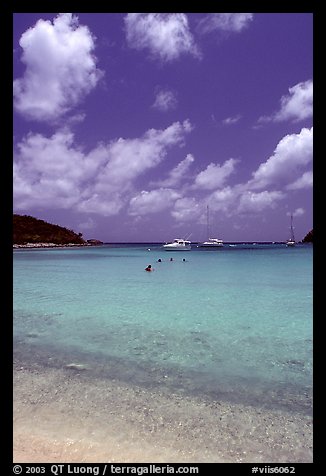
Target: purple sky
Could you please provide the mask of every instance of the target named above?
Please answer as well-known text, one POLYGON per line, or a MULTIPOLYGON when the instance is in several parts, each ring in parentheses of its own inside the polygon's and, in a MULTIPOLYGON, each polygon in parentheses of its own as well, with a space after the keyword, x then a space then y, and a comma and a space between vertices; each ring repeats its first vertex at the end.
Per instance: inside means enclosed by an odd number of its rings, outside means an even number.
POLYGON ((31 215, 82 233, 85 239, 96 238, 108 242, 162 242, 191 234, 192 242, 206 239, 206 209, 209 204, 211 236, 228 241, 283 241, 289 237, 290 213, 294 214, 295 238, 300 241, 312 227, 312 177, 313 15, 308 13, 176 13, 172 14, 100 13, 17 13, 14 17, 14 213, 31 215))

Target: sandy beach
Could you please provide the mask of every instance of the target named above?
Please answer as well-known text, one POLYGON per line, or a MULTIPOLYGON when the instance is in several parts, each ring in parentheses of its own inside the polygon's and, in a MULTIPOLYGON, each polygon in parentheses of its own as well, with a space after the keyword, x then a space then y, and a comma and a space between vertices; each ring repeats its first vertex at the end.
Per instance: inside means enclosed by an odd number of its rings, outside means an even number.
POLYGON ((170 463, 195 462, 236 462, 287 463, 312 462, 312 417, 278 410, 271 410, 225 402, 199 399, 175 393, 166 393, 128 385, 115 379, 111 380, 96 378, 90 380, 87 376, 87 371, 76 368, 57 368, 34 366, 28 369, 16 360, 14 372, 14 462, 127 462, 131 463, 150 462, 170 463))

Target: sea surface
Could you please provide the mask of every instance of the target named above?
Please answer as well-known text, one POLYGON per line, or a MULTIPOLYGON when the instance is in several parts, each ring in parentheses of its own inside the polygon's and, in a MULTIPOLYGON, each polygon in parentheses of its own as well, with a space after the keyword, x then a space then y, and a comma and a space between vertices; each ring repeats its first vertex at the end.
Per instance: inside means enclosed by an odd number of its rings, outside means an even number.
POLYGON ((95 247, 14 250, 13 259, 14 281, 14 357, 27 366, 37 363, 46 367, 65 368, 69 366, 85 369, 84 378, 114 379, 133 385, 200 398, 239 403, 263 408, 282 409, 295 413, 312 414, 313 249, 311 245, 299 245, 291 249, 281 244, 233 244, 214 250, 199 249, 195 244, 190 252, 167 252, 158 244, 107 245, 95 247), (149 263, 154 269, 153 273, 144 270, 149 263))

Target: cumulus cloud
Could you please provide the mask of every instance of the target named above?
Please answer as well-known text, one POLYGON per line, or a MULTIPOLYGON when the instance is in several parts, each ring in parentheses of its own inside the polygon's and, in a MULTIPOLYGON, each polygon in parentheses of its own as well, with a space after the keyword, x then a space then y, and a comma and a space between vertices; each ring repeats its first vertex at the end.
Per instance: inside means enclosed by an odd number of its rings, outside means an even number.
POLYGON ((222 211, 227 214, 229 214, 234 211, 239 201, 239 198, 243 192, 245 188, 243 185, 239 184, 232 187, 231 186, 227 186, 219 190, 212 192, 207 199, 210 204, 210 209, 213 211, 222 211))
POLYGON ((175 201, 180 197, 180 193, 179 193, 172 189, 164 188, 154 190, 150 191, 143 191, 139 194, 134 197, 130 200, 130 204, 129 213, 136 216, 157 213, 170 208, 173 206, 175 201))
POLYGON ((125 205, 126 199, 122 194, 117 193, 113 194, 108 192, 107 194, 94 192, 91 188, 88 188, 87 193, 83 194, 80 201, 75 205, 75 209, 80 212, 87 213, 93 213, 98 215, 107 216, 113 216, 118 214, 125 205))
POLYGON ((240 195, 239 204, 237 210, 238 213, 254 213, 261 212, 267 208, 276 208, 277 202, 285 197, 284 193, 280 191, 271 191, 253 192, 249 190, 240 195))
POLYGON ((202 214, 203 207, 201 203, 194 197, 183 197, 175 201, 174 208, 171 213, 172 217, 173 217, 179 222, 194 222, 199 219, 202 214))
POLYGON ((20 38, 20 45, 23 50, 22 61, 26 66, 26 70, 22 78, 16 79, 13 86, 14 96, 14 105, 16 110, 27 118, 39 121, 53 121, 67 112, 95 87, 102 73, 96 66, 96 59, 93 55, 94 45, 94 38, 86 26, 79 26, 78 18, 69 13, 58 14, 53 23, 49 21, 39 20, 34 27, 28 29, 20 38))
POLYGON ((79 223, 78 228, 79 229, 83 231, 86 231, 94 229, 96 225, 95 221, 90 217, 88 217, 86 221, 79 223))
POLYGON ((253 13, 210 13, 201 20, 198 25, 198 31, 203 34, 212 33, 210 32, 216 31, 232 33, 238 33, 247 28, 253 19, 253 13))
POLYGON ((313 184, 313 172, 311 171, 307 171, 300 177, 295 181, 287 185, 287 190, 298 190, 308 188, 312 188, 313 184))
POLYGON ((305 210, 304 209, 300 207, 301 208, 297 208, 293 213, 289 212, 287 214, 289 217, 292 213, 293 217, 297 217, 301 216, 305 214, 305 210))
POLYGON ((221 122, 225 125, 231 125, 237 123, 241 119, 241 115, 239 113, 238 115, 226 118, 221 122))
POLYGON ((313 129, 303 128, 300 133, 288 135, 282 138, 275 148, 274 154, 261 164, 248 181, 231 186, 227 184, 227 180, 235 170, 236 160, 232 159, 225 161, 223 165, 210 164, 196 176, 193 185, 182 191, 184 195, 194 190, 199 193, 186 198, 185 196, 178 199, 172 212, 172 216, 180 221, 200 219, 205 204, 209 203, 211 212, 222 212, 226 216, 251 214, 260 213, 265 210, 275 208, 281 201, 285 199, 290 191, 312 186, 312 171, 303 170, 312 162, 312 143, 313 129))
POLYGON ((188 120, 181 123, 177 122, 163 130, 152 129, 148 131, 140 138, 115 140, 108 144, 100 144, 87 154, 75 145, 73 134, 67 130, 58 132, 49 138, 39 134, 31 134, 18 144, 14 162, 14 202, 16 210, 27 209, 31 207, 68 208, 83 212, 101 214, 107 216, 117 214, 129 201, 134 189, 135 180, 165 159, 168 151, 171 147, 184 145, 185 135, 191 131, 191 125, 188 120))
POLYGON ((201 56, 189 28, 187 16, 182 13, 128 13, 125 18, 126 36, 129 47, 139 50, 148 50, 153 58, 158 58, 167 62, 175 60, 184 54, 190 54, 197 57, 201 56))
POLYGON ((107 189, 108 185, 112 188, 121 190, 121 187, 128 188, 130 182, 149 169, 155 167, 165 158, 168 148, 175 145, 183 145, 184 141, 185 135, 191 131, 192 127, 188 120, 182 123, 176 122, 163 130, 151 129, 145 133, 143 137, 134 139, 124 139, 120 138, 109 145, 108 149, 110 160, 102 171, 99 181, 99 189, 107 189))
POLYGON ((71 208, 80 197, 80 181, 83 176, 87 176, 88 165, 83 153, 73 146, 73 134, 66 132, 55 133, 50 139, 38 134, 30 134, 19 144, 14 163, 14 200, 18 209, 22 209, 37 206, 48 206, 58 208, 71 208))
POLYGON ((254 215, 257 213, 261 214, 265 209, 273 209, 277 207, 279 202, 286 198, 286 193, 277 190, 271 191, 266 190, 259 192, 255 192, 246 188, 246 184, 238 184, 233 187, 228 186, 220 190, 217 190, 206 196, 201 198, 188 196, 176 200, 171 215, 179 222, 201 222, 203 218, 207 203, 209 203, 211 213, 217 212, 229 217, 241 215, 254 215))
POLYGON ((253 173, 253 178, 250 182, 251 188, 262 188, 272 184, 287 184, 297 178, 302 172, 302 168, 306 166, 312 161, 313 155, 313 128, 309 129, 303 128, 299 134, 295 134, 287 135, 281 139, 276 148, 273 155, 253 173))
POLYGON ((177 105, 177 100, 176 96, 172 91, 166 90, 162 90, 157 93, 157 94, 154 102, 152 107, 162 112, 165 112, 169 110, 175 109, 177 105))
POLYGON ((283 97, 282 95, 280 109, 270 116, 263 116, 259 118, 258 123, 289 121, 296 122, 311 118, 313 115, 313 80, 309 80, 297 84, 289 89, 289 94, 283 97))
POLYGON ((220 188, 224 185, 226 179, 234 172, 237 160, 232 158, 227 160, 226 160, 222 166, 221 165, 212 163, 208 165, 206 169, 198 174, 195 179, 194 184, 194 188, 197 188, 209 190, 220 188))
POLYGON ((180 162, 176 167, 171 170, 167 179, 152 183, 156 185, 167 187, 173 187, 177 186, 185 179, 190 168, 195 159, 192 154, 187 154, 186 158, 180 162))

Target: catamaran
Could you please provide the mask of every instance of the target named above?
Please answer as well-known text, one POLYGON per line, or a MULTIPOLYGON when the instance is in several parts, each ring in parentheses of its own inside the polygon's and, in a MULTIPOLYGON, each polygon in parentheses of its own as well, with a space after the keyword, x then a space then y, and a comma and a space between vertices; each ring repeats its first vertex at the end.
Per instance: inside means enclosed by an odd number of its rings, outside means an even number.
POLYGON ((210 248, 218 248, 223 247, 224 243, 223 244, 223 240, 216 238, 210 238, 210 233, 209 214, 209 207, 207 204, 207 235, 208 239, 198 245, 199 247, 210 248))

